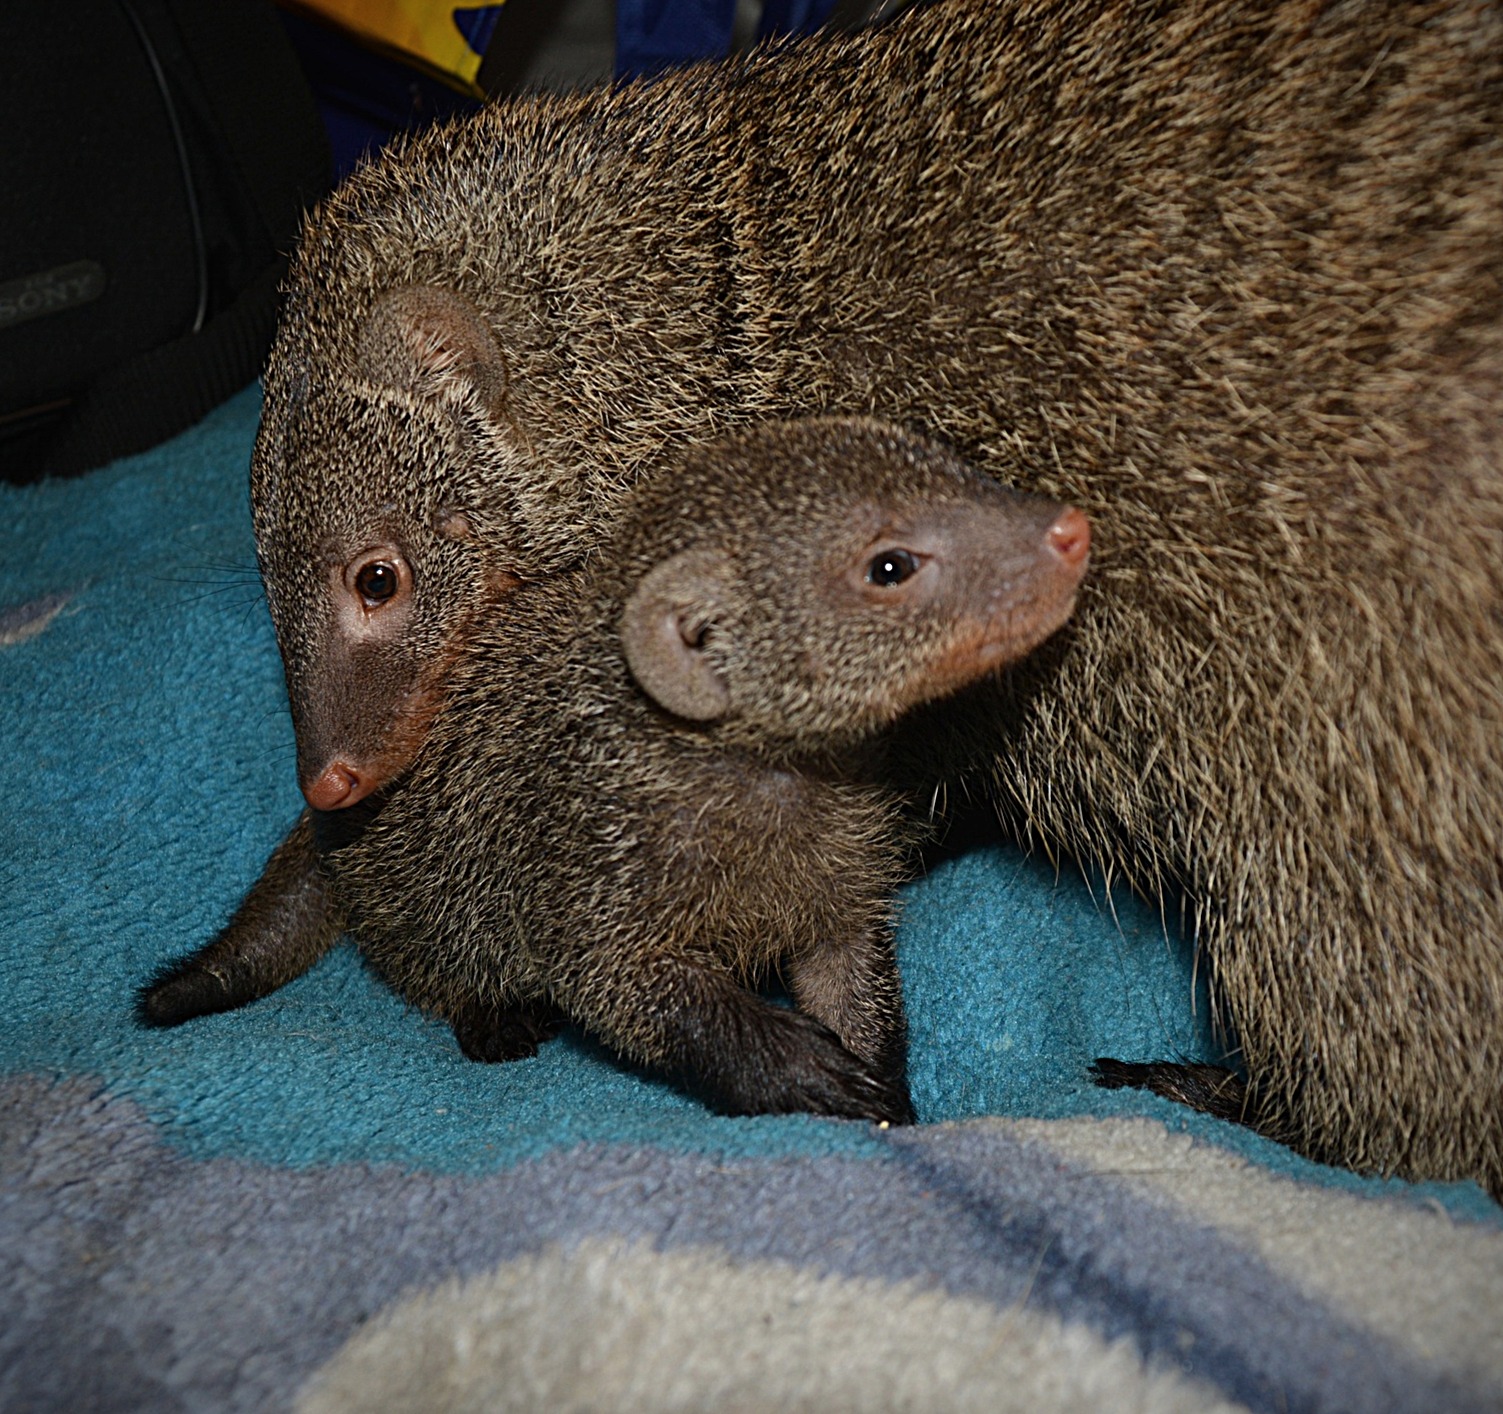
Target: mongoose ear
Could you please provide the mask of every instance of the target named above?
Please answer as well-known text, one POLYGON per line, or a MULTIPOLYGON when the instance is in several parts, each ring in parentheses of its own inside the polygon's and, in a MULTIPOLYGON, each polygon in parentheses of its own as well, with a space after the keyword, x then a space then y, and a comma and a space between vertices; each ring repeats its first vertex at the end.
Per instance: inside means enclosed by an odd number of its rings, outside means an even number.
POLYGON ((713 721, 730 710, 730 691, 704 648, 707 633, 712 629, 723 590, 725 565, 721 556, 711 551, 685 551, 657 565, 644 577, 624 607, 620 622, 620 635, 627 663, 639 686, 665 710, 692 721, 713 721))
POLYGON ((362 330, 357 348, 361 371, 375 384, 416 392, 464 382, 474 387, 488 411, 498 413, 505 399, 507 378, 504 354, 483 315, 466 297, 448 288, 412 285, 392 288, 378 297, 362 330))

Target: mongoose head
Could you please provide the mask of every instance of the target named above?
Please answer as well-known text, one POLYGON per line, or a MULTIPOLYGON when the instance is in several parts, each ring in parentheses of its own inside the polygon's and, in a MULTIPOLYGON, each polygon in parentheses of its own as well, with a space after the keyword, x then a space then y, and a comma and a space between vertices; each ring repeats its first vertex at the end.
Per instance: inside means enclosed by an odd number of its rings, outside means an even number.
POLYGON ((268 370, 268 407, 253 457, 252 498, 260 565, 286 672, 297 745, 299 782, 309 804, 324 811, 351 805, 400 775, 415 754, 444 695, 447 675, 477 615, 492 612, 525 572, 525 540, 505 508, 504 482, 490 465, 495 404, 505 390, 500 357, 471 307, 439 290, 406 289, 379 301, 364 326, 349 367, 310 376, 286 354, 268 370))
POLYGON ((835 748, 880 730, 911 708, 953 692, 1022 658, 1069 619, 1089 556, 1090 532, 1085 516, 1073 508, 1007 490, 933 445, 872 420, 831 418, 773 424, 691 453, 682 476, 653 480, 635 500, 637 535, 630 560, 641 573, 620 620, 623 650, 637 684, 664 710, 687 721, 713 724, 729 738, 835 748))

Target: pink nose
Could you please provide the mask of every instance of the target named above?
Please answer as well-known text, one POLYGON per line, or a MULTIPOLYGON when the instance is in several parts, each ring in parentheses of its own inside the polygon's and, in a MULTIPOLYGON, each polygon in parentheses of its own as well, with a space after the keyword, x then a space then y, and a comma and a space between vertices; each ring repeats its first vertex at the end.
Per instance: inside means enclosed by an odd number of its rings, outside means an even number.
POLYGON ((328 811, 348 807, 362 799, 369 793, 373 783, 367 783, 354 768, 336 759, 313 782, 304 784, 303 792, 310 806, 317 810, 328 811))
POLYGON ((1089 522, 1084 514, 1074 507, 1066 507, 1056 519, 1046 533, 1046 539, 1050 547, 1068 566, 1077 567, 1083 564, 1089 553, 1091 535, 1089 522))

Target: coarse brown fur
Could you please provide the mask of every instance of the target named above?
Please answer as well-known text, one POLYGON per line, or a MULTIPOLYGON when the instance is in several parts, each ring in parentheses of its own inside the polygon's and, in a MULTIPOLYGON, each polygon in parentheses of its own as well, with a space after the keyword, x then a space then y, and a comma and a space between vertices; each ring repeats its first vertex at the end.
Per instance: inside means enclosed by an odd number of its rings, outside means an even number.
POLYGON ((325 398, 352 398, 329 473, 344 488, 386 436, 359 406, 361 331, 381 293, 408 284, 453 291, 479 311, 503 355, 504 377, 465 378, 465 357, 436 360, 461 374, 422 405, 458 407, 517 528, 497 563, 515 573, 566 563, 606 524, 615 498, 669 443, 701 440, 735 424, 815 410, 875 413, 934 431, 975 463, 1089 511, 1102 549, 1069 654, 1040 659, 1047 686, 977 730, 995 756, 997 799, 1035 841, 1094 862, 1153 897, 1182 889, 1256 1091, 1304 1151, 1357 1168, 1503 1184, 1503 453, 1503 18, 1495 4, 1302 0, 950 0, 857 39, 810 43, 608 94, 507 105, 420 139, 361 173, 328 201, 307 229, 272 365, 253 487, 263 564, 284 650, 299 661, 302 544, 281 534, 301 501, 323 510, 330 487, 299 475, 288 440, 326 425, 325 398))
POLYGON ((937 450, 866 420, 777 424, 701 450, 627 500, 618 528, 589 567, 522 587, 471 640, 447 701, 410 773, 365 810, 322 819, 345 836, 324 849, 332 890, 366 956, 405 998, 451 1022, 467 1054, 482 1059, 529 1054, 554 1010, 575 1020, 634 1062, 673 1074, 731 1113, 802 1110, 898 1122, 908 1119, 902 1006, 889 916, 907 848, 896 797, 870 780, 869 744, 907 709, 1016 661, 1066 620, 1084 567, 1090 537, 1078 512, 1004 491, 937 450), (746 988, 779 966, 798 1009, 778 1008, 746 988))

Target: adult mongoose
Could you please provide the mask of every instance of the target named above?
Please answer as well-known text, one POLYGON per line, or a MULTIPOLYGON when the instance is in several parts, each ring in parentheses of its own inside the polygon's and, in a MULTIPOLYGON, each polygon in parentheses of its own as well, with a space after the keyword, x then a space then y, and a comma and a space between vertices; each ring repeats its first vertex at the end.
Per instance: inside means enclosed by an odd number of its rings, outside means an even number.
MULTIPOLYGON (((503 105, 417 140, 368 168, 328 200, 306 229, 269 375, 252 486, 263 565, 295 703, 320 661, 322 621, 298 583, 309 547, 280 533, 298 505, 333 494, 299 472, 298 438, 316 434, 330 399, 355 399, 335 487, 353 480, 386 434, 360 414, 361 362, 397 326, 427 366, 394 395, 464 422, 468 454, 520 500, 518 539, 495 554, 497 574, 566 563, 609 522, 609 506, 668 443, 700 441, 736 424, 811 411, 875 413, 934 432, 972 461, 1088 511, 1103 546, 1068 653, 1014 679, 1036 690, 977 726, 991 740, 998 804, 1028 837, 1091 861, 1152 897, 1182 894, 1255 1090, 1298 1147, 1323 1159, 1412 1176, 1475 1176, 1503 1190, 1503 493, 1503 11, 1467 0, 947 0, 861 37, 805 43, 611 92, 503 105), (379 311, 410 287, 439 290, 440 313, 379 311)), ((400 768, 423 733, 396 719, 385 772, 400 768)))
POLYGON ((618 525, 586 567, 521 586, 474 632, 412 770, 364 808, 322 819, 322 866, 336 910, 377 970, 409 1001, 449 1021, 471 1057, 500 1060, 532 1052, 553 1010, 575 1020, 631 1061, 675 1075, 730 1113, 808 1111, 899 1122, 909 1118, 901 996, 891 936, 892 899, 910 840, 895 795, 873 779, 872 743, 905 712, 1009 666, 1067 620, 1088 558, 1090 531, 1079 511, 1007 491, 934 446, 863 418, 774 424, 690 451, 673 473, 647 481, 623 504, 618 525), (778 967, 797 1007, 777 1007, 747 987, 778 967))

